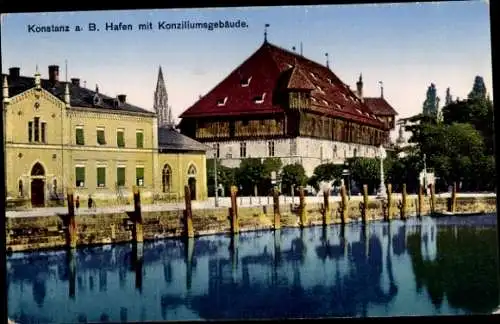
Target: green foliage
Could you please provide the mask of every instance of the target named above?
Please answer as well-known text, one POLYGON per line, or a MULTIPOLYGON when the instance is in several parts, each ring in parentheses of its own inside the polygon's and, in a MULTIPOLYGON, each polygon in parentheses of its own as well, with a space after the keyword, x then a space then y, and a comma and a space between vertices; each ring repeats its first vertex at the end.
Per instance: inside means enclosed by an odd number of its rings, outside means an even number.
POLYGON ((307 181, 307 177, 306 176, 305 171, 302 165, 298 163, 294 163, 296 164, 291 164, 284 166, 281 174, 282 186, 282 191, 287 193, 291 191, 292 185, 296 187, 305 185, 307 181))
POLYGON ((313 175, 309 179, 307 184, 312 185, 317 191, 319 188, 319 183, 323 181, 330 181, 338 179, 342 176, 343 165, 338 165, 331 163, 326 163, 317 166, 314 170, 313 175))
POLYGON ((247 195, 254 195, 254 187, 260 185, 262 181, 264 173, 264 166, 262 163, 260 158, 247 158, 242 160, 240 166, 237 170, 236 175, 236 181, 242 188, 242 194, 247 195))
MULTIPOLYGON (((230 187, 236 184, 236 178, 235 180, 236 172, 237 168, 229 168, 221 165, 219 160, 217 163, 217 179, 218 185, 220 185, 224 188, 224 192, 227 197, 230 191, 230 187)), ((214 159, 206 159, 207 171, 207 181, 208 191, 209 195, 213 195, 215 191, 214 163, 214 159)))
POLYGON ((368 185, 369 192, 373 191, 373 189, 377 187, 380 182, 380 159, 357 157, 359 158, 352 158, 348 160, 349 164, 349 170, 351 174, 351 179, 360 185, 368 185))

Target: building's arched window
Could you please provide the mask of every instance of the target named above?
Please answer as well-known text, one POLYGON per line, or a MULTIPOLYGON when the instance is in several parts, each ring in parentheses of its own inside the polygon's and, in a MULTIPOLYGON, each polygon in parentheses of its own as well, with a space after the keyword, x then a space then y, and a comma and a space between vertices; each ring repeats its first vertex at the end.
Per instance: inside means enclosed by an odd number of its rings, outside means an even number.
POLYGON ((356 158, 357 156, 357 148, 354 148, 353 151, 353 157, 356 158))
POLYGON ((24 192, 23 185, 23 181, 20 179, 18 183, 18 191, 19 197, 23 197, 23 190, 24 192))
POLYGON ((337 145, 334 145, 333 150, 333 157, 336 158, 337 158, 337 145))
POLYGON ((196 172, 196 167, 194 165, 190 165, 190 167, 188 169, 188 175, 189 177, 193 177, 196 176, 197 170, 196 172))
POLYGON ((167 164, 166 164, 163 169, 162 174, 162 183, 163 191, 164 193, 169 192, 170 192, 171 188, 172 171, 171 170, 170 166, 167 164))

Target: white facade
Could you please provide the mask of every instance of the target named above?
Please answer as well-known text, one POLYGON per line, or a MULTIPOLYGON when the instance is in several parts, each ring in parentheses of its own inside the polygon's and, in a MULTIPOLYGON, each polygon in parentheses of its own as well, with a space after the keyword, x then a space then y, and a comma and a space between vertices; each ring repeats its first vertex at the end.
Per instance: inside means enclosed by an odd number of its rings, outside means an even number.
POLYGON ((302 164, 306 172, 307 176, 311 176, 316 166, 326 163, 344 164, 345 159, 356 156, 375 158, 377 155, 377 147, 374 146, 340 142, 302 137, 298 137, 293 139, 255 140, 239 141, 217 142, 206 142, 205 144, 215 149, 207 152, 207 158, 213 158, 217 152, 222 165, 229 167, 238 167, 242 159, 247 158, 258 158, 279 157, 282 161, 283 165, 298 163, 302 164))

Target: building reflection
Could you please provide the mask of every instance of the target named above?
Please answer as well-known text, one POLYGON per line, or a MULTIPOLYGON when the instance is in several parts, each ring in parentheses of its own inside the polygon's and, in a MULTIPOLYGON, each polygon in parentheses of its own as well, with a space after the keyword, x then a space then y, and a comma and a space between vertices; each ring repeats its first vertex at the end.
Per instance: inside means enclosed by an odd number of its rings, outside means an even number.
POLYGON ((120 322, 140 320, 142 314, 148 321, 148 307, 153 307, 151 300, 160 292, 158 317, 150 320, 178 320, 178 310, 181 306, 204 319, 239 318, 277 318, 331 316, 367 316, 376 305, 390 305, 402 289, 399 285, 414 284, 396 280, 394 264, 406 271, 414 270, 416 287, 427 293, 437 308, 446 298, 452 307, 463 308, 474 312, 498 305, 498 291, 496 283, 496 254, 494 229, 478 229, 453 226, 439 230, 433 222, 414 223, 394 221, 391 225, 381 223, 336 225, 306 229, 287 229, 258 233, 243 233, 232 237, 223 235, 193 239, 150 242, 139 245, 126 244, 107 247, 86 248, 72 252, 52 252, 24 254, 14 254, 8 259, 7 270, 9 294, 22 295, 23 288, 32 289, 32 308, 28 302, 25 313, 16 313, 13 317, 21 322, 84 322, 88 320, 120 322), (33 314, 56 314, 46 303, 48 294, 60 294, 57 287, 65 287, 64 295, 73 300, 74 317, 53 319, 33 314), (88 308, 82 299, 97 298, 94 308, 88 308), (134 290, 134 281, 136 290, 143 296, 140 300, 130 299, 134 290), (103 308, 111 300, 115 302, 113 311, 103 308), (151 281, 164 277, 161 284, 151 281), (67 282, 67 288, 57 282, 67 282))

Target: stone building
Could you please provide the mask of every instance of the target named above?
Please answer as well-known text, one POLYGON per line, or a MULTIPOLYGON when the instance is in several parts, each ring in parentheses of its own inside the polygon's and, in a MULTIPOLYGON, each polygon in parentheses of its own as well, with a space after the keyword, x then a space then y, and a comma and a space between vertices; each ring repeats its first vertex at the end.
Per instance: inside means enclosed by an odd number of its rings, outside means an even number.
POLYGON ((72 188, 83 204, 91 194, 98 206, 130 202, 132 186, 136 185, 142 188, 142 197, 145 202, 155 199, 181 199, 184 195, 184 185, 190 183, 193 199, 206 199, 206 146, 183 136, 173 129, 158 127, 156 113, 129 104, 124 93, 113 98, 101 93, 98 86, 93 90, 80 86, 80 79, 74 78, 69 82, 59 81, 59 67, 54 65, 48 68, 48 79, 42 79, 38 70, 34 77, 20 76, 20 67, 9 68, 9 74, 3 76, 3 107, 5 126, 5 155, 7 200, 25 201, 34 206, 47 206, 63 202, 67 187, 72 188))
POLYGON ((362 79, 358 84, 358 91, 353 91, 335 75, 328 65, 316 63, 297 53, 283 49, 270 43, 266 39, 261 47, 210 91, 180 115, 181 121, 178 126, 183 134, 211 146, 214 149, 206 153, 208 158, 218 157, 224 166, 237 167, 242 159, 251 157, 256 158, 279 157, 284 165, 297 162, 303 165, 308 176, 312 174, 315 167, 323 163, 343 164, 347 157, 376 157, 378 145, 389 143, 389 133, 394 127, 394 120, 396 113, 383 98, 371 100, 366 104, 362 94, 362 79))

